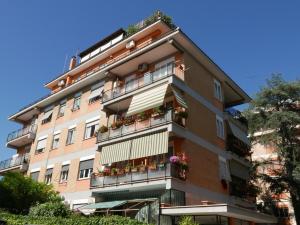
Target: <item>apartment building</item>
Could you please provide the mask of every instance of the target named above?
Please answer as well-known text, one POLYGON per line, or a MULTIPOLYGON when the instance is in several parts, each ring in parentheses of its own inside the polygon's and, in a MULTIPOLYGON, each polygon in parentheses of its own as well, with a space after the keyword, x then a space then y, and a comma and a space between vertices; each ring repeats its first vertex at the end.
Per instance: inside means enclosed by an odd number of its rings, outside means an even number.
POLYGON ((194 219, 202 224, 247 224, 276 222, 273 217, 257 212, 255 208, 255 196, 248 195, 249 155, 250 149, 245 122, 231 107, 249 102, 249 96, 193 42, 183 31, 172 23, 169 17, 158 12, 126 30, 119 29, 71 59, 69 70, 44 85, 51 92, 46 96, 27 106, 8 118, 21 124, 22 128, 8 135, 7 146, 17 150, 17 155, 10 159, 0 163, 0 173, 10 170, 18 170, 38 181, 53 185, 61 194, 72 209, 88 213, 118 214, 157 224, 178 224, 179 217, 183 215, 192 215, 194 219))
MULTIPOLYGON (((289 193, 283 193, 279 195, 273 195, 272 193, 268 193, 268 189, 267 184, 261 183, 261 186, 263 190, 261 196, 257 196, 258 198, 257 202, 263 205, 267 204, 263 200, 264 195, 270 195, 272 202, 273 207, 270 208, 274 214, 278 219, 278 224, 291 225, 297 225, 296 221, 293 206, 291 202, 290 195, 289 193)), ((252 148, 253 153, 252 155, 252 159, 258 162, 266 162, 258 168, 260 173, 266 174, 270 176, 276 176, 276 171, 280 170, 282 167, 281 161, 278 156, 275 146, 271 144, 266 144, 256 143, 252 148)), ((263 132, 258 132, 254 135, 263 135, 263 132)))

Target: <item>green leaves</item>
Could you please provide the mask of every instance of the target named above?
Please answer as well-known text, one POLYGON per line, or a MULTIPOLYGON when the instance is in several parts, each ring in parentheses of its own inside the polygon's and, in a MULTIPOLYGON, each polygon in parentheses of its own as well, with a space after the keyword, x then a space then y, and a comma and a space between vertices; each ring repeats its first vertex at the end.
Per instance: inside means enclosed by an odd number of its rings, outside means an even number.
POLYGON ((28 213, 30 207, 38 203, 42 203, 50 201, 61 201, 61 199, 58 194, 58 193, 53 190, 52 187, 43 183, 39 183, 35 181, 28 177, 25 177, 23 174, 10 172, 5 174, 2 180, 0 180, 0 207, 14 213, 28 213))
POLYGON ((297 210, 295 205, 299 205, 300 193, 300 126, 300 81, 286 82, 280 74, 277 74, 268 79, 266 86, 262 88, 255 96, 248 109, 245 114, 249 122, 249 129, 252 141, 252 144, 260 143, 268 147, 272 147, 278 159, 277 160, 280 164, 274 170, 274 162, 266 162, 264 166, 269 172, 256 175, 266 185, 267 191, 277 195, 286 192, 290 193, 297 217, 297 220, 300 224, 300 206, 297 210))

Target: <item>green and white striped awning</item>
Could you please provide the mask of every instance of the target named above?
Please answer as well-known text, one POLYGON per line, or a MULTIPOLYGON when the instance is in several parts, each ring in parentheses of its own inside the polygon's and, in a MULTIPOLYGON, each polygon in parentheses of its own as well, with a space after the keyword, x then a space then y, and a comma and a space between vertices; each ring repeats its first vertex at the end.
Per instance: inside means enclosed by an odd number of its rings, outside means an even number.
POLYGON ((181 90, 179 90, 176 88, 172 86, 172 90, 177 102, 178 102, 179 105, 187 109, 188 107, 187 105, 184 97, 180 91, 181 90))
POLYGON ((139 94, 134 95, 130 104, 129 108, 127 112, 127 116, 133 115, 162 105, 163 104, 166 93, 168 86, 168 84, 164 84, 159 86, 158 86, 146 91, 139 94))
POLYGON ((109 209, 123 205, 127 203, 127 201, 112 201, 108 202, 101 202, 87 205, 80 208, 80 210, 91 209, 109 209))
POLYGON ((114 162, 118 162, 128 160, 130 155, 131 145, 131 140, 127 140, 129 141, 125 141, 102 147, 100 162, 102 165, 105 164, 110 164, 114 162))
POLYGON ((168 132, 166 131, 149 135, 138 138, 133 139, 132 142, 132 146, 131 150, 130 159, 134 159, 141 158, 149 156, 163 154, 168 152, 168 132))
POLYGON ((102 165, 109 164, 117 162, 129 160, 146 157, 156 155, 163 154, 168 152, 168 130, 163 132, 156 133, 141 137, 140 137, 125 141, 106 146, 102 147, 101 155, 100 158, 100 162, 102 165))

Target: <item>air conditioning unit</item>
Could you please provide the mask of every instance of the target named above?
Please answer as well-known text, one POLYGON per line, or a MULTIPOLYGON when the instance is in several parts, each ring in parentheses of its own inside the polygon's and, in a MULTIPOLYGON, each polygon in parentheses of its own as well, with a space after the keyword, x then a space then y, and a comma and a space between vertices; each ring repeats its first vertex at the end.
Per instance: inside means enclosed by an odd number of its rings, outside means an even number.
POLYGON ((65 84, 65 80, 60 80, 58 83, 58 85, 59 87, 63 87, 65 84))
POLYGON ((140 72, 144 72, 148 70, 148 64, 147 63, 143 63, 139 65, 138 66, 138 71, 140 72))
POLYGON ((136 41, 132 40, 126 43, 126 49, 131 49, 135 47, 135 42, 136 41))

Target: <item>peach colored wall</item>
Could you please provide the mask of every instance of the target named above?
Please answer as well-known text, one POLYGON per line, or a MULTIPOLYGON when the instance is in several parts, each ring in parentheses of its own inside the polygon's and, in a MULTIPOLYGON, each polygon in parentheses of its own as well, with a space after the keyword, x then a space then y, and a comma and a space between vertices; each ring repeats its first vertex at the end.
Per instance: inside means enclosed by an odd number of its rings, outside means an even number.
MULTIPOLYGON (((87 73, 91 72, 93 70, 99 70, 99 66, 105 64, 109 64, 114 62, 128 55, 133 51, 144 47, 151 43, 156 39, 163 34, 161 30, 158 29, 153 32, 145 36, 138 40, 136 40, 136 47, 130 50, 124 48, 116 52, 104 59, 96 63, 83 71, 80 71, 79 73, 72 75, 71 80, 69 83, 73 83, 78 77, 83 78, 85 77, 87 73)), ((56 84, 51 87, 52 92, 56 92, 60 90, 60 89, 57 84, 56 84)))

